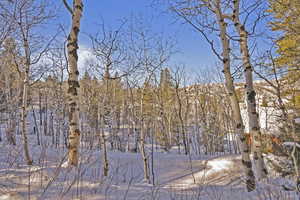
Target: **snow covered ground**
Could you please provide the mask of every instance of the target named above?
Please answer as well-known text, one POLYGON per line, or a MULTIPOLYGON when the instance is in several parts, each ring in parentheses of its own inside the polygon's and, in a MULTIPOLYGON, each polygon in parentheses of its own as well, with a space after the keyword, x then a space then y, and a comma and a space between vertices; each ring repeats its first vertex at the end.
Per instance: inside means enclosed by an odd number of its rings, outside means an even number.
POLYGON ((152 169, 151 153, 149 156, 151 177, 154 177, 154 185, 146 183, 143 179, 143 167, 140 154, 136 153, 109 152, 110 172, 108 177, 102 177, 101 152, 98 150, 92 150, 82 149, 80 164, 78 169, 61 167, 66 158, 66 149, 50 147, 43 147, 31 144, 30 152, 34 160, 33 166, 24 165, 22 145, 18 146, 10 146, 0 142, 0 156, 1 160, 0 169, 0 200, 21 200, 25 199, 54 200, 64 199, 99 200, 105 199, 114 200, 130 199, 128 200, 173 200, 177 199, 186 200, 216 200, 237 199, 247 200, 296 199, 295 193, 283 191, 279 185, 267 183, 260 183, 256 191, 249 193, 245 192, 245 187, 241 174, 240 156, 236 155, 232 155, 215 157, 192 157, 190 161, 188 156, 175 154, 155 152, 153 155, 153 167, 152 169))

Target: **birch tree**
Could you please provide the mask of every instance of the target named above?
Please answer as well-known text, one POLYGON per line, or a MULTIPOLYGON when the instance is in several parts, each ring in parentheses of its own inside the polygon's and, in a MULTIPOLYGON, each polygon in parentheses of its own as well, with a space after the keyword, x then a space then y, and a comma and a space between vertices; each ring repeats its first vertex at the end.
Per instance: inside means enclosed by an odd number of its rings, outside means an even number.
MULTIPOLYGON (((140 120, 140 138, 139 148, 142 156, 144 173, 144 180, 148 183, 150 183, 150 177, 149 168, 148 155, 146 154, 145 147, 145 141, 146 137, 145 130, 146 130, 145 125, 145 102, 146 90, 149 89, 149 81, 151 80, 151 76, 148 77, 146 81, 143 88, 141 89, 140 106, 141 119, 140 120)), ((148 101, 148 105, 150 104, 148 101)))
POLYGON ((79 83, 78 79, 79 73, 77 64, 78 58, 77 49, 78 51, 78 36, 80 29, 80 23, 82 15, 83 9, 83 5, 82 0, 73 0, 73 9, 67 4, 66 0, 63 0, 65 6, 72 16, 71 29, 68 38, 67 48, 68 62, 69 75, 68 82, 68 95, 69 117, 69 133, 68 142, 69 140, 68 149, 68 159, 67 166, 78 166, 78 155, 80 139, 79 120, 79 102, 78 93, 79 83))
POLYGON ((250 159, 250 155, 249 148, 246 142, 244 131, 244 126, 241 115, 241 111, 237 97, 235 89, 234 82, 231 72, 231 67, 230 44, 230 40, 228 30, 228 24, 225 20, 227 19, 227 13, 224 12, 227 11, 228 7, 224 6, 220 0, 202 1, 197 1, 191 0, 187 1, 183 0, 170 3, 170 7, 173 12, 200 33, 204 39, 208 42, 213 52, 217 57, 223 64, 223 70, 225 77, 225 83, 228 95, 229 95, 231 104, 233 111, 233 117, 235 121, 235 130, 239 137, 240 141, 240 147, 242 154, 242 162, 244 170, 246 176, 246 180, 247 190, 251 191, 255 189, 255 179, 254 174, 252 170, 252 164, 250 159), (221 52, 220 54, 216 48, 215 41, 209 38, 209 34, 216 33, 219 35, 219 40, 221 44, 221 52))
POLYGON ((39 33, 43 25, 48 23, 55 16, 55 12, 51 11, 51 6, 45 1, 23 0, 18 1, 13 1, 5 3, 0 5, 2 16, 4 16, 15 24, 15 32, 14 36, 18 42, 18 47, 22 51, 21 55, 25 58, 19 62, 15 59, 15 64, 18 72, 20 76, 23 80, 23 85, 21 113, 22 133, 22 137, 24 149, 25 157, 27 164, 31 165, 32 163, 28 147, 27 130, 26 122, 27 118, 28 108, 28 94, 30 90, 31 83, 31 79, 33 79, 33 74, 31 74, 32 68, 35 65, 40 61, 45 52, 49 49, 52 39, 49 42, 49 38, 44 36, 39 33))
POLYGON ((261 134, 259 125, 259 121, 258 114, 256 108, 256 93, 254 89, 253 82, 253 67, 250 60, 250 54, 248 44, 248 33, 244 24, 246 24, 241 22, 240 17, 240 0, 233 0, 233 7, 234 7, 232 15, 232 20, 234 23, 235 29, 239 36, 240 51, 241 53, 244 71, 245 81, 246 97, 248 118, 249 128, 250 134, 252 138, 252 150, 254 154, 254 162, 256 169, 256 178, 259 180, 267 175, 267 171, 264 164, 262 153, 261 134))

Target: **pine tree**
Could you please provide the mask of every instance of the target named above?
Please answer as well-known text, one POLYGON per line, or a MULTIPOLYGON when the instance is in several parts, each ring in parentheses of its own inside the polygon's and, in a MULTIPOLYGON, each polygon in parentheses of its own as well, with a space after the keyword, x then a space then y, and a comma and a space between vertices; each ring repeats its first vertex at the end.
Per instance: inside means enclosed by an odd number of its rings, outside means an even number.
POLYGON ((269 12, 273 13, 274 21, 270 22, 272 30, 280 34, 278 39, 276 43, 277 45, 277 52, 279 55, 276 59, 278 66, 288 66, 289 70, 299 70, 300 64, 299 60, 300 52, 299 54, 300 42, 300 21, 299 17, 300 13, 300 2, 297 0, 269 0, 271 7, 269 12))

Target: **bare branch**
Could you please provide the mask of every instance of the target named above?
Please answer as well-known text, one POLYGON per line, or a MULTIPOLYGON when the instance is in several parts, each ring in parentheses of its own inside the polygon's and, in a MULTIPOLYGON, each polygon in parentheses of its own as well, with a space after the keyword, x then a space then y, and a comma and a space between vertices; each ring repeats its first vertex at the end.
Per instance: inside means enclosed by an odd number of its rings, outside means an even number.
POLYGON ((210 45, 213 52, 221 62, 223 59, 220 55, 220 53, 218 53, 214 46, 214 41, 209 39, 207 35, 204 31, 205 30, 203 30, 197 26, 183 14, 176 9, 175 8, 171 9, 180 17, 181 17, 189 24, 201 34, 209 44, 210 45))
POLYGON ((65 5, 66 9, 70 12, 71 15, 73 15, 73 11, 69 5, 66 0, 62 0, 64 5, 65 5))

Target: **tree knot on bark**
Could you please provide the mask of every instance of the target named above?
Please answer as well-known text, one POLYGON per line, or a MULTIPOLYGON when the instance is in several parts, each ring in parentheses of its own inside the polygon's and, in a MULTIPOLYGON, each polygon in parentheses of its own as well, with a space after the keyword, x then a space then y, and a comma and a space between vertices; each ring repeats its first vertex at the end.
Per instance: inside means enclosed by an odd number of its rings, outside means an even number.
POLYGON ((78 34, 80 30, 78 26, 74 26, 73 29, 73 30, 75 34, 75 35, 79 35, 78 34))
POLYGON ((78 124, 76 122, 72 122, 71 121, 70 126, 76 126, 78 124))
POLYGON ((75 58, 76 61, 78 61, 78 56, 77 51, 78 47, 76 47, 76 48, 68 52, 75 58))
POLYGON ((75 129, 74 133, 78 136, 80 136, 80 130, 79 129, 75 129))
MULTIPOLYGON (((251 168, 252 167, 252 164, 251 161, 242 160, 242 164, 248 168, 251 168)), ((250 171, 252 171, 250 170, 250 171)), ((248 172, 248 173, 250 173, 248 172)), ((250 175, 248 174, 248 175, 250 175)))
POLYGON ((254 102, 256 94, 254 90, 252 90, 252 91, 248 93, 247 91, 247 96, 248 102, 249 100, 252 104, 254 102))
POLYGON ((252 67, 248 62, 247 65, 245 68, 246 72, 248 70, 250 70, 252 71, 252 67))
POLYGON ((69 94, 73 94, 71 95, 77 96, 77 89, 74 87, 69 87, 67 93, 69 94))
MULTIPOLYGON (((69 78, 68 83, 69 87, 79 88, 80 86, 78 81, 76 80, 70 80, 69 78)), ((77 73, 77 72, 78 71, 74 72, 77 73)))
POLYGON ((78 5, 75 5, 75 9, 79 9, 82 13, 83 9, 83 4, 82 3, 78 5))
POLYGON ((70 42, 67 43, 67 47, 71 47, 72 46, 76 49, 78 49, 79 48, 77 42, 78 41, 73 39, 72 41, 70 34, 68 37, 68 41, 70 42))

